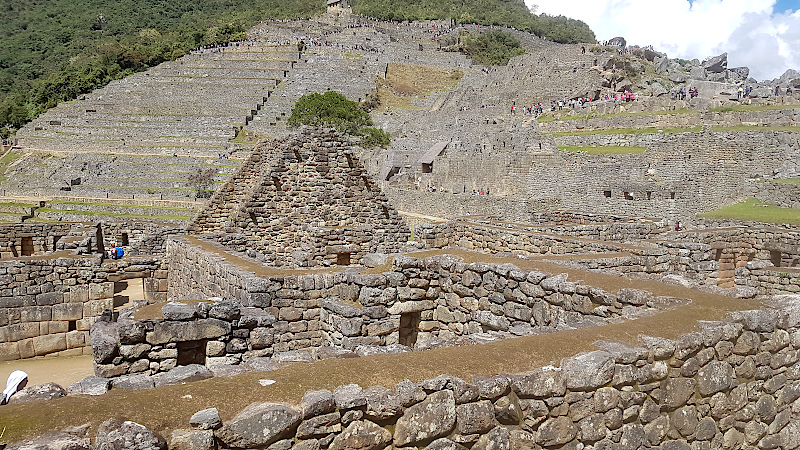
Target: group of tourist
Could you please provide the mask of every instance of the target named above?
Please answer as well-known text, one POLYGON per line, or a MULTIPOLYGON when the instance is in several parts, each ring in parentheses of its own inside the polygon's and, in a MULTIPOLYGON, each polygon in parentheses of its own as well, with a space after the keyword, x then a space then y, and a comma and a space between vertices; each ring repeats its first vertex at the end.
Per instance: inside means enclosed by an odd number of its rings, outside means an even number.
POLYGON ((677 89, 671 92, 671 96, 672 100, 686 100, 687 94, 691 100, 692 99, 699 96, 699 92, 697 88, 691 87, 688 91, 684 88, 677 89))

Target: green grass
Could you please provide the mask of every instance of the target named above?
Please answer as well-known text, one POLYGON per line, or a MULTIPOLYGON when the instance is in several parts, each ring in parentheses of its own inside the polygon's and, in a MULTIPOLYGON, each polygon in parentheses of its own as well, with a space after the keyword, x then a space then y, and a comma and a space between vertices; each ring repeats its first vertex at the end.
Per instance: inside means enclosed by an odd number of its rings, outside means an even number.
POLYGON ((658 128, 654 127, 642 128, 619 128, 600 130, 581 130, 561 132, 543 133, 555 136, 569 136, 592 135, 618 135, 655 134, 661 131, 664 133, 676 133, 697 132, 701 131, 701 126, 695 126, 697 127, 685 128, 658 128))
POLYGON ((9 202, 4 202, 0 203, 0 208, 5 207, 16 207, 31 208, 36 207, 36 205, 23 203, 9 202))
POLYGON ((585 152, 589 155, 609 155, 632 154, 641 154, 646 151, 646 147, 636 146, 599 146, 595 147, 591 146, 560 146, 559 149, 572 153, 585 152))
POLYGON ((779 207, 765 204, 757 199, 751 198, 751 199, 713 211, 699 215, 699 217, 707 219, 750 221, 777 224, 791 224, 796 225, 800 224, 800 209, 788 208, 779 207))
POLYGON ((94 217, 95 216, 131 218, 147 218, 169 220, 190 220, 192 216, 176 215, 156 215, 117 213, 71 210, 60 210, 48 208, 39 208, 36 212, 46 212, 68 214, 94 217))
POLYGON ((800 105, 796 104, 792 105, 740 105, 711 108, 707 111, 712 112, 723 112, 746 111, 762 111, 779 110, 796 109, 800 108, 800 105))
POLYGON ((561 117, 554 117, 548 121, 558 120, 559 121, 565 121, 587 119, 616 117, 639 116, 653 116, 666 115, 689 114, 698 114, 698 111, 684 108, 683 109, 673 110, 667 110, 651 112, 626 112, 603 114, 590 113, 589 115, 569 115, 561 117))
MULTIPOLYGON (((616 128, 600 130, 579 130, 559 132, 542 133, 556 136, 574 136, 597 135, 627 135, 650 134, 655 134, 660 131, 664 133, 695 133, 701 131, 701 125, 688 128, 659 128, 655 127, 639 128, 616 128)), ((753 126, 732 126, 728 127, 712 127, 712 131, 719 132, 773 131, 778 132, 790 132, 795 133, 800 132, 800 127, 775 127, 753 126)))
POLYGON ((787 178, 783 179, 775 179, 771 180, 772 183, 781 184, 791 184, 795 185, 796 184, 800 184, 800 178, 787 178))
MULTIPOLYGON (((88 202, 66 201, 51 201, 47 204, 72 205, 81 205, 103 207, 126 208, 150 208, 155 209, 177 211, 194 212, 195 210, 187 208, 163 206, 155 206, 151 207, 149 206, 127 205, 120 205, 109 203, 94 203, 88 202)), ((0 204, 1 207, 4 204, 0 204)))
POLYGON ((0 157, 0 182, 6 181, 5 172, 10 164, 17 160, 21 155, 14 153, 10 152, 10 151, 0 157))

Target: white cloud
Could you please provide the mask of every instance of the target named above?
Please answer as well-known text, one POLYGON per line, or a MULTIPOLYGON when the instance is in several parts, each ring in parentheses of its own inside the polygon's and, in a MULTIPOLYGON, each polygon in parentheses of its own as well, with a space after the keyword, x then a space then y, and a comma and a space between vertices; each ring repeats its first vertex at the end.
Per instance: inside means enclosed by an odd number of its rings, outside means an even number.
POLYGON ((800 10, 794 12, 772 13, 777 0, 696 0, 691 3, 687 0, 525 0, 528 5, 538 4, 538 12, 575 18, 586 22, 601 41, 622 35, 632 45, 653 45, 657 50, 665 52, 672 58, 701 59, 725 52, 729 52, 729 67, 750 66, 752 76, 758 79, 770 79, 778 77, 788 68, 800 69, 800 10))

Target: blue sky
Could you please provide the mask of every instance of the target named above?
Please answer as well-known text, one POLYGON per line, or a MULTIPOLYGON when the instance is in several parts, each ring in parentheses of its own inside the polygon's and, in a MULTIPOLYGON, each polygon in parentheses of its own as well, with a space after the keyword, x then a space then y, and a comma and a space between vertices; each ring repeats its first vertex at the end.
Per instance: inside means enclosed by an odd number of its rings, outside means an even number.
POLYGON ((525 0, 529 6, 537 5, 537 12, 570 17, 585 21, 592 29, 600 41, 622 35, 631 45, 653 45, 656 50, 667 53, 671 58, 701 59, 727 52, 730 67, 748 66, 751 70, 751 76, 759 80, 770 80, 778 77, 790 68, 800 70, 800 0, 542 0, 525 0))

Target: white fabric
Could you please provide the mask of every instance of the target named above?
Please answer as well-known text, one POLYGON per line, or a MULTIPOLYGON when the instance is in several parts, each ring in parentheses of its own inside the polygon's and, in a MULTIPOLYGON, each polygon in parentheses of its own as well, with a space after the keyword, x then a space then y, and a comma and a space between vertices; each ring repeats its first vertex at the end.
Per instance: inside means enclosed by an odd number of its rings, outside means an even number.
POLYGON ((23 380, 27 379, 28 375, 24 371, 16 370, 10 374, 8 379, 6 389, 2 392, 6 403, 14 393, 15 394, 19 385, 23 380))

